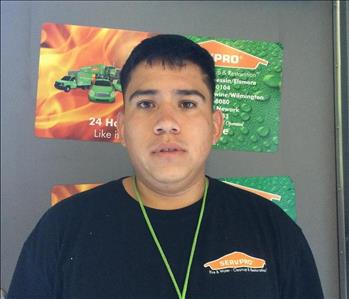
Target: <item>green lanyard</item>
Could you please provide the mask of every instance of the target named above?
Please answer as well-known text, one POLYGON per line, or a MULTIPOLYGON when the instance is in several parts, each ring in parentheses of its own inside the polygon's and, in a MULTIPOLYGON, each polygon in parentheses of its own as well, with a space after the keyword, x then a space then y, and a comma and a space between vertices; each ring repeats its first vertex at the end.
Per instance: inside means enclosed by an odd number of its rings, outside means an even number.
POLYGON ((191 267, 196 247, 198 237, 203 216, 205 208, 208 186, 208 180, 209 179, 205 178, 205 186, 202 204, 199 216, 198 221, 193 240, 189 259, 184 283, 182 293, 180 290, 174 275, 163 250, 154 230, 151 223, 143 204, 141 197, 137 188, 136 177, 134 176, 132 180, 133 185, 133 189, 135 193, 147 225, 150 232, 157 247, 165 265, 176 291, 179 299, 185 299, 188 285, 191 267))

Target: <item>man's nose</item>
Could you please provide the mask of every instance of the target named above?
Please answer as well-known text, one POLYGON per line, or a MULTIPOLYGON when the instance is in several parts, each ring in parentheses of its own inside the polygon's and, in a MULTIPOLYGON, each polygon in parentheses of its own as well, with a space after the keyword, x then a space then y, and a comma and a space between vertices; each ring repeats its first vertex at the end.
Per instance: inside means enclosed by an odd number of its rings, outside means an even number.
POLYGON ((177 113, 173 110, 175 109, 165 108, 161 108, 163 109, 159 109, 159 115, 157 120, 154 126, 154 133, 157 135, 168 133, 174 134, 178 134, 180 131, 180 127, 175 114, 177 113))

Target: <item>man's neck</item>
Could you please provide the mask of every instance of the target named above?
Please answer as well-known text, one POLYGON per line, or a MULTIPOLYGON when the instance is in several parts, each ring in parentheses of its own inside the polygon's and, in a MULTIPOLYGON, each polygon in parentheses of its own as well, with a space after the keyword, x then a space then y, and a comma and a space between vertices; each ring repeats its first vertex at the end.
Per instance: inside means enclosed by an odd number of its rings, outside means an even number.
MULTIPOLYGON (((179 190, 173 190, 169 191, 167 188, 161 189, 150 186, 145 183, 141 180, 137 179, 137 188, 142 200, 143 204, 147 207, 162 210, 173 210, 183 208, 195 203, 200 200, 203 195, 204 190, 205 186, 205 177, 203 176, 202 178, 198 179, 184 187, 179 190)), ((128 177, 123 180, 123 185, 126 191, 130 196, 136 200, 136 196, 133 187, 132 181, 132 177, 128 177)))

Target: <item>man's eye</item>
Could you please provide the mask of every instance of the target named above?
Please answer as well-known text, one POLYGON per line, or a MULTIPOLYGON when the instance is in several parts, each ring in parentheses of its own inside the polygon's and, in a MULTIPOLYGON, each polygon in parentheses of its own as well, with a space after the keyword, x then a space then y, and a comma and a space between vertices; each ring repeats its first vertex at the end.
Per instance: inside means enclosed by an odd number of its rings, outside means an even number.
POLYGON ((154 103, 151 101, 146 100, 142 100, 142 101, 137 102, 137 107, 143 109, 151 109, 155 107, 154 103))
POLYGON ((198 105, 195 102, 191 101, 183 101, 180 103, 180 107, 184 109, 192 109, 196 107, 198 105))

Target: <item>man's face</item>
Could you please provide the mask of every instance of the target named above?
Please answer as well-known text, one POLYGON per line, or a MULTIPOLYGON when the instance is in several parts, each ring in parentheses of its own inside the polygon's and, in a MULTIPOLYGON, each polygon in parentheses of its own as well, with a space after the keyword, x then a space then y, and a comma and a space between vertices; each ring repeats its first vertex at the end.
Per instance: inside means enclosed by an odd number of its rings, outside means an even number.
POLYGON ((124 114, 119 119, 119 126, 122 143, 127 149, 133 166, 138 178, 151 184, 163 184, 179 183, 203 177, 205 170, 205 164, 213 144, 219 139, 222 128, 222 114, 218 111, 212 111, 212 100, 210 91, 204 81, 204 76, 197 65, 189 63, 182 67, 176 67, 164 66, 160 63, 153 63, 151 66, 145 63, 141 63, 131 72, 131 78, 124 96, 125 106, 124 114))

